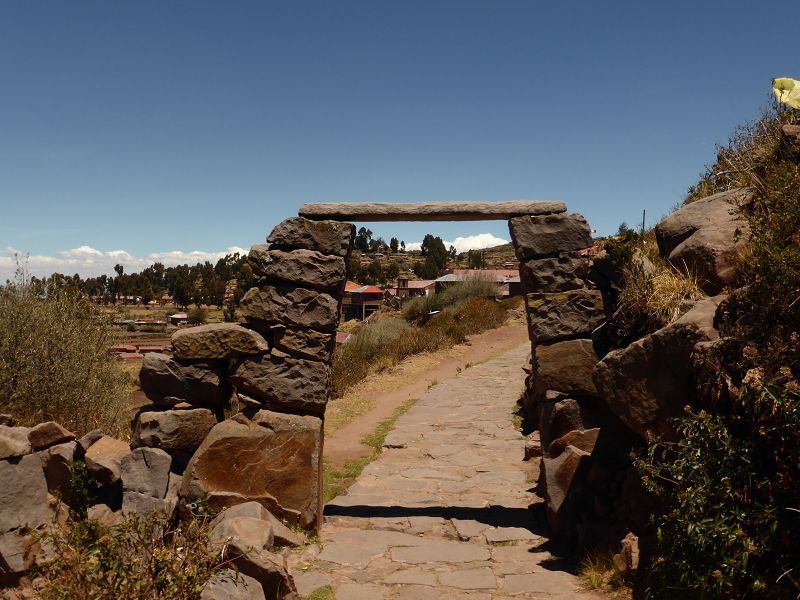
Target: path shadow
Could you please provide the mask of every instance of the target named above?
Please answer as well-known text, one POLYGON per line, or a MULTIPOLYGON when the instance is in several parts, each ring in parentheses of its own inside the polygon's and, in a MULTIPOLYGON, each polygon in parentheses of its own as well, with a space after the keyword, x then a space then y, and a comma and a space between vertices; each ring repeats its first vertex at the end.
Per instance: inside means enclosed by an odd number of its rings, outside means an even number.
POLYGON ((479 507, 435 506, 425 507, 389 506, 373 506, 365 505, 343 506, 329 504, 325 506, 324 516, 338 516, 360 518, 439 517, 445 519, 474 520, 495 527, 518 527, 526 529, 535 535, 546 536, 546 526, 538 509, 539 505, 534 505, 530 508, 512 508, 501 506, 479 507))

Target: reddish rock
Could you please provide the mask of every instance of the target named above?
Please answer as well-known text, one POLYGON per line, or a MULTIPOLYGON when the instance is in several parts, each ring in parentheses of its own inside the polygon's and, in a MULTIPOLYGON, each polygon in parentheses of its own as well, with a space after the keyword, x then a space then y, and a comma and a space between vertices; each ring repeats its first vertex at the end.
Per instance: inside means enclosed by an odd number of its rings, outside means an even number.
POLYGON ((53 421, 41 423, 33 427, 29 433, 28 438, 34 450, 42 450, 55 445, 75 440, 76 435, 62 427, 61 425, 53 421))
POLYGON ((30 453, 32 450, 28 437, 30 429, 25 427, 13 427, 4 425, 0 425, 0 460, 5 459, 23 456, 30 453))
POLYGON ((305 527, 313 525, 319 516, 320 456, 322 435, 322 421, 316 417, 285 414, 263 410, 255 411, 249 410, 215 426, 192 457, 184 474, 181 496, 189 500, 207 497, 210 504, 217 509, 255 500, 278 516, 298 522, 305 527))

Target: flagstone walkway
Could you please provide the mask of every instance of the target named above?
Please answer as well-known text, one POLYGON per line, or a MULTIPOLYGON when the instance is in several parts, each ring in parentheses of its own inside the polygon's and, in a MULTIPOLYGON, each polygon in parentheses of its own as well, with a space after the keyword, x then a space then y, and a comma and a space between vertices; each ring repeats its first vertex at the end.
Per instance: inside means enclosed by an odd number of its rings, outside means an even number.
POLYGON ((290 557, 290 567, 302 597, 328 584, 338 600, 413 600, 522 598, 597 599, 603 596, 580 590, 578 577, 559 569, 559 564, 544 547, 541 518, 528 506, 542 502, 533 491, 537 466, 522 462, 524 440, 512 423, 512 414, 523 389, 523 365, 529 350, 527 343, 494 359, 462 371, 457 377, 430 388, 398 422, 387 437, 383 453, 365 469, 346 495, 340 496, 327 505, 320 540, 290 557))

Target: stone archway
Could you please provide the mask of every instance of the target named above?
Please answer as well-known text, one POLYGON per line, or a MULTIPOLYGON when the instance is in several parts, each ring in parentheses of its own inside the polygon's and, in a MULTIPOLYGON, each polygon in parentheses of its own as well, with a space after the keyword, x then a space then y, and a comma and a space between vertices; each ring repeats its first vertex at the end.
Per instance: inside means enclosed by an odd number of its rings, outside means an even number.
MULTIPOLYGON (((276 514, 310 529, 320 526, 322 512, 321 475, 324 412, 330 393, 330 372, 338 319, 345 283, 345 265, 352 249, 355 227, 347 221, 433 221, 506 220, 520 265, 538 394, 545 402, 565 398, 591 398, 597 394, 583 384, 586 366, 582 358, 591 351, 590 333, 602 320, 602 302, 599 293, 587 287, 588 260, 579 253, 592 245, 590 229, 582 215, 568 214, 563 203, 554 201, 486 203, 368 204, 305 204, 297 216, 279 223, 267 238, 267 244, 252 247, 248 260, 261 279, 240 301, 245 326, 223 324, 187 329, 178 336, 176 358, 163 357, 162 376, 157 382, 143 370, 142 386, 150 397, 180 398, 187 402, 183 412, 172 407, 155 419, 143 411, 134 422, 134 444, 163 447, 164 430, 171 428, 175 436, 191 437, 191 413, 210 403, 219 405, 234 386, 246 409, 229 419, 216 418, 193 433, 198 440, 183 477, 181 495, 186 502, 205 497, 215 509, 255 499, 276 514), (564 360, 574 366, 566 373, 564 360), (172 384, 175 394, 164 391, 172 384)), ((559 512, 558 499, 548 499, 550 509, 559 512)))

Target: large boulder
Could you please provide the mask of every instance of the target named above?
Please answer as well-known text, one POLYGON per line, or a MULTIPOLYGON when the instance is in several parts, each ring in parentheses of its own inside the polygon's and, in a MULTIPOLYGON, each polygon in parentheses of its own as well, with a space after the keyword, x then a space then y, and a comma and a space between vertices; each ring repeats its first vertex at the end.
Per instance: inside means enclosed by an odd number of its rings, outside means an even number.
POLYGON ((563 436, 571 431, 594 428, 600 425, 597 413, 590 405, 594 401, 578 400, 570 398, 566 398, 556 401, 542 401, 538 402, 540 439, 542 447, 546 452, 554 440, 563 436))
POLYGON ((655 228, 656 237, 660 252, 676 267, 696 274, 704 291, 709 294, 716 294, 733 281, 736 275, 736 255, 749 241, 751 232, 749 226, 737 208, 750 201, 753 193, 746 189, 742 189, 718 193, 686 205, 661 221, 655 228))
POLYGON ((242 359, 235 365, 229 378, 230 382, 241 392, 276 407, 298 409, 318 414, 324 413, 330 386, 330 368, 325 363, 297 358, 270 355, 262 357, 242 359))
POLYGON ((555 293, 584 288, 588 272, 589 264, 587 260, 577 252, 563 252, 555 257, 525 260, 520 265, 520 272, 525 291, 529 293, 555 293))
POLYGON ((526 308, 528 317, 530 340, 537 344, 555 341, 561 339, 578 336, 588 337, 605 319, 602 295, 598 290, 579 289, 555 294, 530 293, 526 295, 526 308))
POLYGON ((206 497, 211 506, 218 509, 250 501, 259 502, 275 515, 295 521, 306 527, 313 525, 319 516, 320 455, 322 438, 322 420, 316 417, 278 413, 266 410, 248 410, 216 425, 193 456, 184 474, 181 496, 189 501, 206 497))
POLYGON ((598 361, 591 340, 580 339, 557 342, 553 344, 536 346, 534 357, 535 370, 534 385, 537 392, 541 395, 547 390, 554 390, 570 396, 579 398, 592 397, 597 397, 598 393, 592 378, 593 371, 598 361))
POLYGON ((29 439, 30 428, 0 425, 0 460, 23 456, 30 453, 32 449, 29 439))
POLYGON ((609 408, 632 430, 642 435, 651 430, 660 433, 671 433, 669 419, 679 415, 692 394, 691 356, 696 344, 718 339, 718 334, 713 325, 716 309, 722 298, 716 297, 699 301, 677 321, 620 349, 609 352, 597 365, 594 372, 594 381, 609 408))
POLYGON ((90 447, 85 456, 85 462, 88 472, 104 485, 113 485, 120 480, 122 459, 130 453, 130 447, 127 442, 108 436, 103 436, 90 447))
POLYGON ((272 330, 274 347, 291 355, 318 361, 328 362, 331 358, 335 347, 335 333, 295 327, 274 326, 272 330))
POLYGON ((16 461, 0 461, 0 529, 0 533, 23 527, 34 529, 50 521, 51 517, 51 511, 48 501, 48 490, 42 466, 41 457, 37 454, 29 454, 16 461))
POLYGON ((227 359, 236 357, 258 355, 267 353, 269 349, 267 342, 259 333, 232 323, 217 323, 202 326, 180 329, 173 334, 171 339, 175 358, 189 360, 200 360, 227 359))
POLYGON ((584 217, 578 214, 553 214, 549 215, 513 217, 509 221, 509 229, 517 256, 522 261, 534 258, 559 255, 559 253, 584 249, 592 246, 591 230, 584 217))
POLYGON ((350 253, 355 235, 355 226, 349 223, 328 220, 320 221, 314 221, 300 217, 286 219, 276 226, 267 238, 268 244, 284 249, 302 249, 313 250, 326 254, 330 254, 345 257, 350 253))
POLYGON ((145 406, 134 419, 131 445, 135 448, 142 447, 159 448, 171 454, 178 452, 193 453, 200 445, 211 430, 217 423, 217 419, 211 410, 204 408, 169 410, 152 410, 145 406))
POLYGON ((251 288, 240 301, 241 312, 245 319, 257 329, 262 325, 284 324, 335 332, 338 323, 339 309, 338 301, 332 296, 326 293, 307 289, 282 286, 265 285, 260 288, 251 288))
POLYGON ((286 283, 319 289, 334 293, 341 293, 346 279, 345 261, 342 257, 326 255, 316 251, 303 249, 286 251, 282 250, 271 249, 266 245, 260 244, 252 247, 248 255, 249 262, 255 272, 259 275, 286 283))
POLYGON ((76 438, 75 434, 69 431, 54 421, 49 421, 37 425, 32 428, 29 433, 28 438, 34 450, 42 450, 58 444, 72 441, 76 438))
POLYGON ((159 353, 146 353, 143 359, 139 377, 141 389, 150 400, 157 404, 171 405, 182 401, 215 406, 221 405, 228 399, 229 391, 223 382, 221 369, 200 364, 182 363, 165 354, 159 353))

